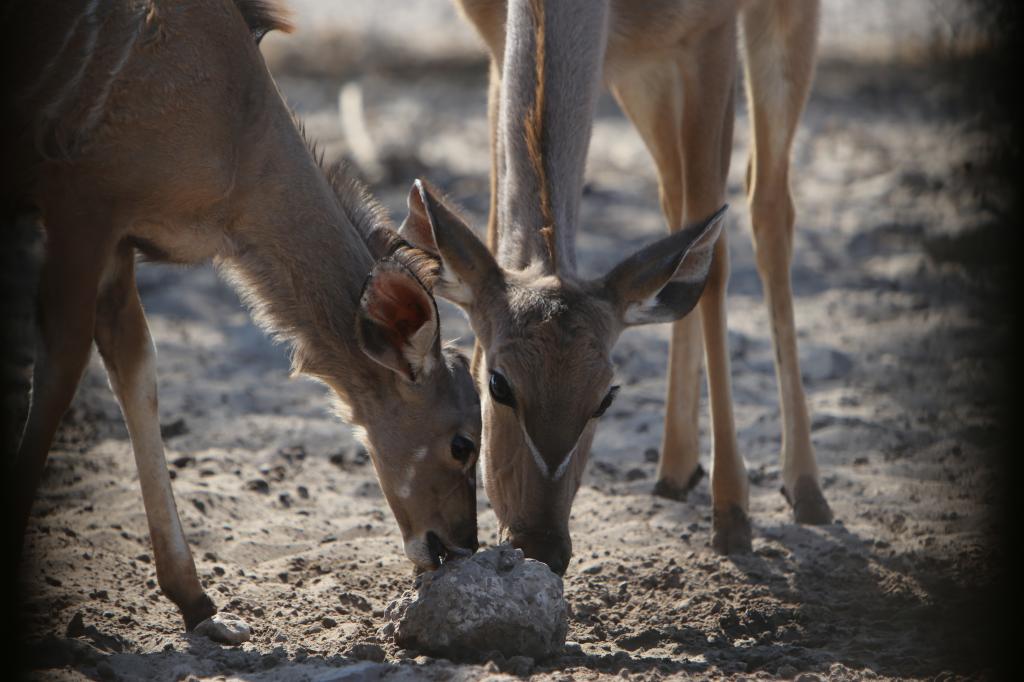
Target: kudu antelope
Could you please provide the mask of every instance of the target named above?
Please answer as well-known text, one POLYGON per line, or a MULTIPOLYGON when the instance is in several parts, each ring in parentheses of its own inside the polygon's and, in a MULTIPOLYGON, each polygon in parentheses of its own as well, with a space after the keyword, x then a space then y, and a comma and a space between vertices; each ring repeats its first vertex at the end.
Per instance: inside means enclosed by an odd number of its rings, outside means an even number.
POLYGON ((441 254, 443 265, 441 292, 466 308, 482 352, 478 380, 483 386, 483 472, 502 532, 530 555, 564 571, 572 551, 567 520, 593 436, 594 420, 612 400, 610 350, 624 325, 674 319, 669 365, 666 416, 656 493, 678 499, 700 479, 698 424, 701 331, 707 367, 712 431, 713 547, 722 553, 750 549, 747 474, 737 444, 732 412, 725 298, 729 266, 725 235, 716 227, 690 229, 723 205, 732 138, 739 23, 754 141, 746 178, 758 265, 770 314, 783 421, 782 489, 799 523, 828 523, 833 516, 820 491, 798 361, 789 275, 794 215, 788 180, 790 147, 811 79, 818 19, 817 0, 650 0, 512 0, 458 0, 490 50, 491 200, 487 239, 493 256, 429 193, 411 199, 428 217, 405 227, 409 240, 441 254), (657 165, 662 209, 672 236, 648 247, 596 282, 583 282, 576 273, 574 241, 595 101, 603 79, 643 138, 657 165), (698 301, 700 314, 684 317, 698 301))
POLYGON ((212 258, 236 287, 260 325, 290 345, 294 369, 328 385, 369 450, 382 487, 402 533, 406 554, 420 569, 431 569, 449 553, 464 554, 476 549, 475 461, 480 429, 479 404, 466 358, 441 345, 437 307, 428 289, 436 274, 436 259, 404 243, 360 185, 340 172, 325 172, 307 146, 260 55, 256 42, 268 29, 289 27, 272 4, 250 0, 25 2, 16 5, 9 23, 32 35, 15 91, 17 110, 4 147, 19 163, 4 170, 25 183, 5 189, 5 210, 36 208, 45 229, 45 254, 38 294, 38 336, 30 413, 12 476, 18 546, 54 432, 72 397, 95 340, 124 415, 137 465, 161 589, 179 607, 189 630, 218 611, 201 586, 174 501, 159 430, 154 348, 135 284, 135 253, 159 262, 194 263, 212 258))

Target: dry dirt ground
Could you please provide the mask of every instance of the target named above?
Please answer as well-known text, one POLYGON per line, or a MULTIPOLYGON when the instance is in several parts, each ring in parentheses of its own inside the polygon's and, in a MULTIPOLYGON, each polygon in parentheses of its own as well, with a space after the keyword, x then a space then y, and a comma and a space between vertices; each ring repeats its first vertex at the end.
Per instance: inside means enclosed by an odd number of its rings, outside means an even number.
MULTIPOLYGON (((139 284, 159 351, 161 414, 178 503, 202 579, 221 608, 246 618, 255 631, 251 642, 231 649, 185 634, 177 612, 157 587, 137 478, 125 429, 95 357, 55 443, 27 536, 28 558, 22 572, 32 676, 39 679, 477 679, 517 672, 543 679, 630 677, 792 678, 802 673, 829 679, 971 677, 992 675, 990 624, 995 603, 997 461, 994 399, 986 388, 999 370, 1007 323, 996 305, 1000 272, 978 267, 998 245, 993 228, 1000 197, 975 190, 972 178, 991 138, 965 110, 955 70, 913 62, 824 57, 794 150, 793 182, 799 213, 793 273, 802 358, 824 491, 838 519, 824 528, 795 526, 779 490, 779 417, 767 319, 753 257, 741 180, 748 146, 746 111, 740 110, 729 190, 728 236, 733 266, 728 297, 737 434, 750 471, 754 553, 723 558, 710 551, 710 497, 705 479, 684 503, 651 496, 663 414, 668 327, 628 330, 614 352, 622 392, 602 424, 572 518, 575 555, 564 582, 572 613, 567 650, 552 660, 458 664, 401 651, 377 636, 386 604, 411 585, 412 571, 366 455, 333 414, 322 386, 288 376, 287 354, 256 330, 234 294, 209 267, 143 266, 139 284)), ((338 91, 346 82, 360 88, 377 166, 364 158, 364 169, 380 199, 400 218, 407 184, 421 172, 449 191, 482 226, 487 203, 484 65, 478 58, 435 65, 315 74, 272 61, 281 89, 330 157, 353 153, 338 117, 338 91)), ((596 121, 578 250, 583 271, 597 274, 622 254, 663 234, 653 166, 627 120, 604 98, 596 121)), ((444 308, 445 335, 470 348, 472 338, 461 315, 444 308)), ((495 542, 495 517, 480 491, 481 540, 495 542)))

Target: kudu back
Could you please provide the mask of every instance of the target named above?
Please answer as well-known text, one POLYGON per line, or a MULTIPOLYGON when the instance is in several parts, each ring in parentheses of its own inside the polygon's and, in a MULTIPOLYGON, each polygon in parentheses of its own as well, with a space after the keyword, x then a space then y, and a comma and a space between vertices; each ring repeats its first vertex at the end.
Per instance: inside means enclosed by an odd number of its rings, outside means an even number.
POLYGON ((289 28, 275 4, 250 0, 117 1, 68 3, 48 0, 12 4, 5 17, 25 35, 28 53, 3 55, 23 66, 14 76, 12 121, 5 127, 3 209, 8 215, 36 211, 45 234, 45 253, 38 290, 38 331, 30 412, 10 481, 10 519, 18 547, 55 430, 72 397, 95 341, 122 409, 136 459, 161 590, 179 607, 190 630, 217 612, 199 582, 174 501, 159 430, 154 349, 135 284, 136 255, 162 262, 193 263, 211 259, 236 287, 258 323, 290 347, 294 370, 327 384, 368 449, 383 490, 402 532, 406 553, 419 569, 431 569, 447 556, 476 549, 475 467, 481 426, 478 399, 465 357, 442 345, 437 307, 430 292, 438 271, 437 259, 402 242, 366 191, 341 169, 324 170, 306 144, 259 53, 257 41, 270 28, 289 28))

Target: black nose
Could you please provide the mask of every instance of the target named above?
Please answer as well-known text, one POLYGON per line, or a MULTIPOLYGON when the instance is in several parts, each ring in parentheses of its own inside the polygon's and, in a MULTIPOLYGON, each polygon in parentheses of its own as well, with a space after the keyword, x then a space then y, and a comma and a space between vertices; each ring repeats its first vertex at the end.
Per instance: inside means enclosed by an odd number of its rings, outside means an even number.
POLYGON ((525 533, 512 536, 511 543, 522 550, 527 558, 535 559, 544 562, 555 574, 564 575, 572 555, 572 546, 569 538, 559 534, 543 532, 541 533, 525 533))
POLYGON ((454 534, 454 538, 460 547, 466 549, 476 552, 479 547, 476 524, 467 524, 467 527, 461 529, 454 534))

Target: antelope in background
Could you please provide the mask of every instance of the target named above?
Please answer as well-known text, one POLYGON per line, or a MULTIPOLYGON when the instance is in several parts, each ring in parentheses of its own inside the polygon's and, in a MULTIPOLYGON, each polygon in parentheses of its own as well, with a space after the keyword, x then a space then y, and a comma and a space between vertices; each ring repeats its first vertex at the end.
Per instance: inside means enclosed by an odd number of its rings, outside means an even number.
POLYGON ((30 38, 17 63, 27 65, 15 77, 13 122, 5 128, 4 215, 38 210, 45 230, 45 253, 38 290, 38 332, 30 411, 8 490, 18 555, 32 502, 56 428, 72 398, 95 340, 124 416, 136 460, 161 590, 179 607, 189 631, 199 626, 213 638, 238 643, 249 636, 246 624, 220 614, 200 584, 173 497, 159 429, 155 353, 135 283, 136 253, 156 262, 195 263, 212 258, 237 289, 261 326, 291 345, 293 368, 330 386, 342 405, 343 417, 357 426, 402 533, 406 554, 419 569, 431 569, 450 554, 468 554, 477 548, 475 467, 480 428, 479 405, 466 358, 441 345, 437 307, 429 291, 437 271, 436 259, 402 242, 364 190, 341 172, 325 173, 306 144, 259 53, 257 42, 269 29, 290 29, 274 5, 253 0, 21 2, 8 9, 7 20, 30 38))
POLYGON ((819 10, 817 1, 729 0, 512 0, 459 0, 459 6, 486 42, 491 58, 489 104, 492 154, 488 252, 445 206, 427 193, 416 196, 404 232, 411 242, 440 254, 444 266, 436 292, 464 306, 479 340, 474 366, 488 391, 482 391, 484 484, 497 514, 502 534, 556 571, 564 571, 572 554, 567 520, 593 436, 594 423, 614 397, 610 351, 624 325, 673 320, 665 425, 655 494, 680 499, 700 480, 698 422, 701 331, 706 361, 712 432, 713 547, 721 553, 750 551, 747 476, 736 438, 732 407, 725 299, 729 265, 725 233, 717 226, 683 228, 711 216, 724 202, 732 139, 739 23, 753 140, 746 181, 759 271, 769 309, 783 424, 782 489, 798 523, 828 524, 833 516, 820 490, 798 360, 790 278, 794 209, 789 187, 789 149, 811 82, 819 10), (661 206, 672 236, 646 248, 594 282, 582 281, 576 273, 574 242, 595 102, 603 80, 642 136, 657 165, 661 206), (686 316, 699 300, 700 316, 686 316))

